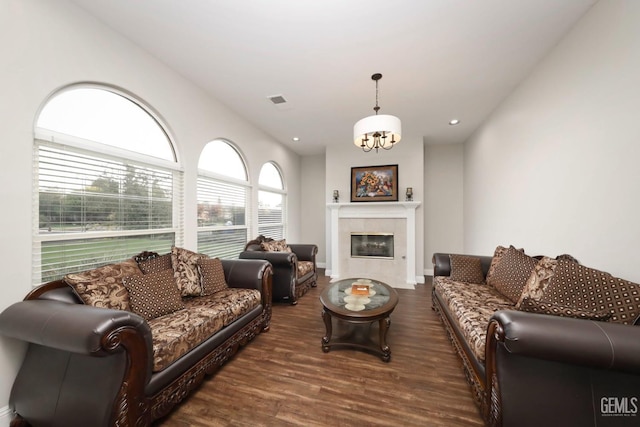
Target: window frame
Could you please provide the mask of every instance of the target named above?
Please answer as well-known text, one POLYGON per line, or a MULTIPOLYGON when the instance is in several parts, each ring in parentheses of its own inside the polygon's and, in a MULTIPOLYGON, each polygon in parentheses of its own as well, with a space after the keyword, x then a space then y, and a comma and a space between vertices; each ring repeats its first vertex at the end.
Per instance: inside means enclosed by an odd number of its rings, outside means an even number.
MULTIPOLYGON (((32 285, 37 286, 42 283, 43 272, 42 259, 42 247, 45 242, 66 242, 142 236, 173 234, 173 245, 182 245, 184 240, 184 184, 184 170, 178 159, 175 143, 171 137, 167 127, 145 103, 126 92, 107 86, 92 84, 76 84, 61 89, 53 93, 43 102, 34 122, 32 189, 32 285), (171 219, 171 227, 122 230, 85 231, 66 233, 41 233, 40 226, 40 150, 43 146, 98 158, 113 162, 159 170, 171 175, 172 198, 171 219), (145 155, 137 151, 133 151, 59 132, 37 126, 40 114, 50 101, 65 91, 86 88, 106 91, 125 98, 140 108, 152 118, 166 137, 175 161, 145 155)), ((92 264, 91 268, 99 267, 92 264)), ((124 261, 118 258, 117 262, 124 261)))
POLYGON ((259 177, 265 165, 269 165, 273 166, 279 175, 282 187, 283 188, 278 188, 266 185, 258 182, 258 233, 264 235, 263 228, 280 228, 281 232, 281 236, 276 236, 286 240, 288 223, 287 218, 287 203, 288 203, 286 182, 282 170, 276 162, 272 161, 267 161, 261 166, 259 177), (262 192, 282 195, 282 215, 281 222, 277 223, 260 223, 260 193, 262 192))

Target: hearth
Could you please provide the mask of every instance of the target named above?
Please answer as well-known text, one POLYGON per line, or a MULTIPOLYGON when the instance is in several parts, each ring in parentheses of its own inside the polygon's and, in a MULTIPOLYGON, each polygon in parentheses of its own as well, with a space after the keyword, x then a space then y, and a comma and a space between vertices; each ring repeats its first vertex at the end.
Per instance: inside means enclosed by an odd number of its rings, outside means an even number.
POLYGON ((351 258, 367 258, 390 259, 394 259, 394 233, 363 233, 351 232, 351 258))

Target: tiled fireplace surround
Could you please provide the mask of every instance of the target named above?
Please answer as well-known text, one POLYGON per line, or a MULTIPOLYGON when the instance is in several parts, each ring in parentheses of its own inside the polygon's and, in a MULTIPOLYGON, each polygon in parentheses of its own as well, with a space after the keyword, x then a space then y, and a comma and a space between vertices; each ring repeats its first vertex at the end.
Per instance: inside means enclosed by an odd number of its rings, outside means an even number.
POLYGON ((413 289, 416 283, 422 283, 422 276, 416 274, 416 236, 415 212, 421 202, 364 202, 362 203, 331 203, 327 205, 330 211, 331 269, 326 272, 334 280, 349 278, 371 278, 383 281, 394 287, 413 289), (395 250, 394 259, 363 258, 351 258, 351 232, 376 233, 393 233, 395 250))

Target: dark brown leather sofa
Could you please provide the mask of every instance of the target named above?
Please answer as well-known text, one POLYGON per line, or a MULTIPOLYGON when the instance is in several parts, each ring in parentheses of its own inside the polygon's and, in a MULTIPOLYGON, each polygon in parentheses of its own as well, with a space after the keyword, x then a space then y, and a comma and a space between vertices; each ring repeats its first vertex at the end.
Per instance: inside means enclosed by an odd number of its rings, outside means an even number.
POLYGON ((50 282, 35 289, 21 302, 15 303, 0 314, 0 334, 29 343, 26 354, 13 386, 10 398, 10 406, 16 415, 11 426, 145 426, 165 415, 202 382, 205 376, 213 373, 243 345, 260 333, 269 329, 271 316, 271 286, 272 268, 268 262, 256 260, 222 260, 225 278, 230 288, 258 289, 261 293, 261 303, 256 307, 205 340, 160 372, 152 372, 153 359, 152 338, 149 326, 143 318, 129 311, 98 308, 84 304, 64 281, 50 282))
MULTIPOLYGON (((466 376, 472 387, 476 401, 488 426, 528 427, 551 426, 607 426, 616 427, 640 425, 640 328, 636 326, 533 313, 515 310, 499 310, 492 315, 487 323, 485 362, 479 361, 463 334, 458 320, 438 290, 433 288, 433 309, 439 313, 454 347, 462 360, 466 376)), ((433 255, 434 276, 450 276, 451 270, 449 254, 437 253, 433 255)), ((492 257, 480 256, 483 272, 486 278, 492 257)))
POLYGON ((260 236, 248 242, 243 252, 239 254, 239 259, 262 259, 270 262, 273 267, 273 301, 288 302, 293 305, 297 304, 297 300, 301 297, 312 287, 317 286, 317 273, 316 256, 319 248, 314 244, 287 244, 291 252, 264 251, 260 243, 272 241, 271 239, 260 236), (310 268, 300 270, 300 264, 305 261, 310 268))

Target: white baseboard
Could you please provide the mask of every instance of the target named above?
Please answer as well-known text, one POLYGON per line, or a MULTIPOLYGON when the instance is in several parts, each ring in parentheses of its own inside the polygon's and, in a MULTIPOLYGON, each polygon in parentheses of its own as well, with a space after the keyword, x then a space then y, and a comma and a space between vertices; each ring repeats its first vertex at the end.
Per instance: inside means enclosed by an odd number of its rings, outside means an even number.
POLYGON ((0 408, 0 426, 5 427, 9 427, 13 414, 13 412, 9 406, 4 406, 6 407, 0 408))
POLYGON ((326 270, 326 263, 318 262, 316 262, 316 266, 320 268, 325 268, 326 270))
POLYGON ((432 269, 425 269, 424 272, 425 275, 428 276, 433 276, 434 270, 432 269))

